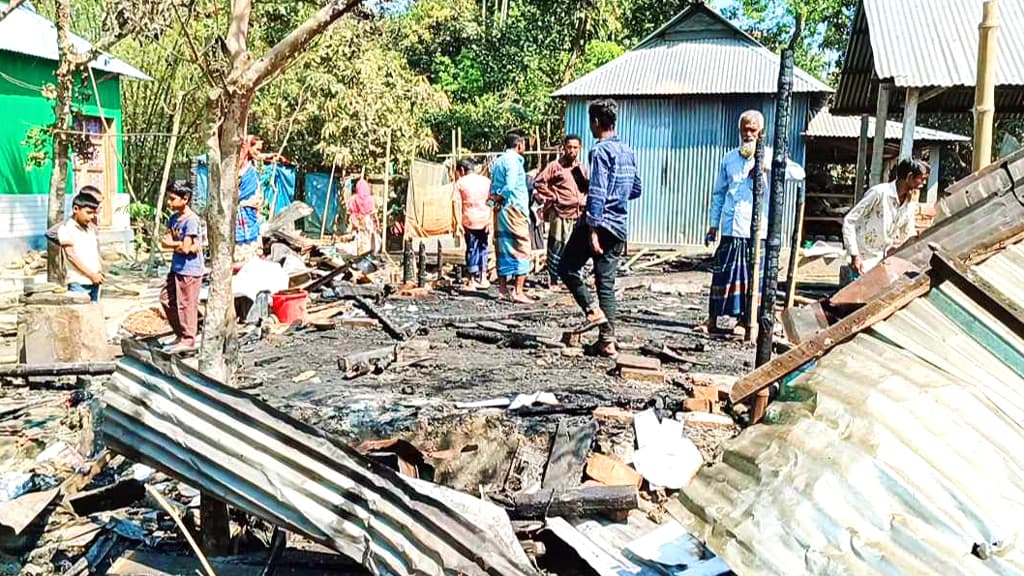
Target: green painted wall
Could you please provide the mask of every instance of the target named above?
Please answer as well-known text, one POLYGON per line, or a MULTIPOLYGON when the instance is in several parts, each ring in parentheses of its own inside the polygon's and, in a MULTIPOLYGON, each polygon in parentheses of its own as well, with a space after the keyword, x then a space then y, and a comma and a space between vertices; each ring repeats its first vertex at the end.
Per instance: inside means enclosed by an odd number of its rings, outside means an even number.
MULTIPOLYGON (((41 95, 42 86, 54 83, 55 62, 0 50, 0 110, 4 119, 0 123, 0 194, 48 194, 52 168, 52 160, 47 166, 26 168, 31 149, 23 144, 30 128, 49 126, 53 121, 53 103, 41 95)), ((119 78, 99 70, 94 70, 99 98, 103 105, 103 116, 113 124, 113 130, 118 133, 123 132, 120 86, 119 78)), ((100 112, 92 95, 91 83, 86 75, 85 83, 87 98, 77 106, 84 114, 99 117, 100 112)), ((117 192, 124 192, 122 162, 117 162, 117 192)), ((115 142, 118 157, 122 158, 123 150, 122 136, 117 136, 115 142)))

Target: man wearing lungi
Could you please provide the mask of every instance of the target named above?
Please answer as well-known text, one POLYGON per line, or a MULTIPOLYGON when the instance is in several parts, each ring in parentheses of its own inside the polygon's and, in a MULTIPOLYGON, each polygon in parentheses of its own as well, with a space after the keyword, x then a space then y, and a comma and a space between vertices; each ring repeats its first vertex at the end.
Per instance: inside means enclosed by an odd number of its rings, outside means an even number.
POLYGON ((558 270, 562 254, 569 237, 584 209, 588 182, 588 169, 578 161, 582 141, 578 135, 567 135, 563 142, 563 153, 558 159, 552 162, 539 173, 534 184, 534 192, 535 200, 542 204, 544 216, 548 226, 547 253, 547 265, 549 273, 549 286, 553 289, 558 287, 559 279, 558 270))
POLYGON ((497 210, 497 262, 500 297, 528 305, 534 301, 526 296, 524 290, 525 280, 531 269, 532 263, 531 231, 529 213, 529 199, 524 162, 525 140, 520 134, 512 132, 506 136, 505 152, 494 161, 491 168, 491 198, 497 210), (509 287, 509 278, 513 279, 511 291, 509 287))
MULTIPOLYGON (((746 316, 751 278, 750 261, 753 234, 751 228, 753 206, 754 156, 757 140, 763 136, 764 118, 758 110, 748 110, 741 115, 739 123, 740 146, 726 154, 721 163, 712 197, 709 214, 710 227, 706 236, 706 246, 720 240, 714 256, 713 274, 709 302, 709 317, 705 328, 709 332, 723 332, 718 326, 718 319, 723 316, 732 317, 741 322, 746 316)), ((763 273, 763 250, 768 218, 768 173, 772 163, 771 149, 765 148, 762 166, 762 178, 764 197, 761 220, 762 258, 759 264, 763 273)), ((787 178, 803 179, 802 167, 787 161, 787 178)), ((764 273, 758 276, 764 280, 764 273)))

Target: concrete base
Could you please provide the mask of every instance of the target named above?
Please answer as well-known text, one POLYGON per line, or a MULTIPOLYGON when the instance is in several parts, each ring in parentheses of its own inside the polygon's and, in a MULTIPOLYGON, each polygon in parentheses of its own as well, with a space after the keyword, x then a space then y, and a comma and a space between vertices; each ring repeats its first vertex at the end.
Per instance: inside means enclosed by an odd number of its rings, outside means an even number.
POLYGON ((101 304, 63 303, 26 305, 19 313, 17 342, 19 362, 30 364, 69 362, 108 361, 114 357, 107 343, 106 325, 101 304))

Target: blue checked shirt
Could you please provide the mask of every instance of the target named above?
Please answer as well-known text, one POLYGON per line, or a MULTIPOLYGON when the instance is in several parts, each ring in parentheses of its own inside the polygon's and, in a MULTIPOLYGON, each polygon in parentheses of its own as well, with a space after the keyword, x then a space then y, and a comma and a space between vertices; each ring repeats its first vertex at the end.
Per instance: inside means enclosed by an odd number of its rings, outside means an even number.
POLYGON ((586 222, 592 229, 603 228, 622 240, 626 240, 628 236, 627 211, 628 200, 638 199, 643 191, 633 151, 615 135, 599 141, 590 152, 590 183, 586 203, 586 222))

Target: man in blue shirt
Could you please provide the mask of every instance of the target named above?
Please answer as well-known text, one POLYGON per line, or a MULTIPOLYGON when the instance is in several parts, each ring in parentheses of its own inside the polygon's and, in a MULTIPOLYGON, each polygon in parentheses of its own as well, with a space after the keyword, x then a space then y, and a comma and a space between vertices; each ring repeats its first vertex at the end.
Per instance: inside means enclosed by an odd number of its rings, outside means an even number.
POLYGON ((532 267, 532 249, 529 210, 529 197, 523 154, 525 150, 525 140, 519 133, 511 132, 506 137, 505 152, 495 160, 491 167, 491 198, 497 208, 497 263, 500 297, 519 303, 530 304, 534 301, 526 296, 524 290, 525 279, 532 267), (510 291, 508 283, 509 277, 514 280, 510 291))
POLYGON ((640 197, 642 189, 633 151, 616 136, 617 104, 610 99, 592 102, 589 108, 590 125, 593 136, 599 140, 590 153, 590 181, 584 216, 577 223, 565 247, 559 271, 563 281, 586 316, 585 329, 599 327, 600 335, 594 351, 599 355, 614 358, 617 354, 613 324, 617 311, 615 283, 619 264, 627 239, 628 202, 640 197), (593 299, 581 274, 581 268, 592 258, 599 306, 595 309, 593 299))
MULTIPOLYGON (((709 214, 709 227, 706 237, 706 246, 720 239, 714 258, 712 284, 709 300, 709 317, 705 329, 709 332, 721 332, 717 320, 722 316, 733 317, 740 321, 746 317, 748 293, 750 288, 751 272, 749 264, 753 233, 751 229, 753 208, 754 154, 758 139, 763 137, 764 117, 758 110, 749 110, 742 114, 739 123, 740 146, 730 151, 722 160, 714 189, 709 214)), ((772 165, 772 151, 766 147, 762 164, 762 179, 764 195, 760 224, 763 249, 768 217, 768 180, 766 176, 772 165)), ((787 178, 803 179, 803 170, 796 164, 787 161, 787 178)), ((763 255, 760 264, 763 271, 763 255)))

